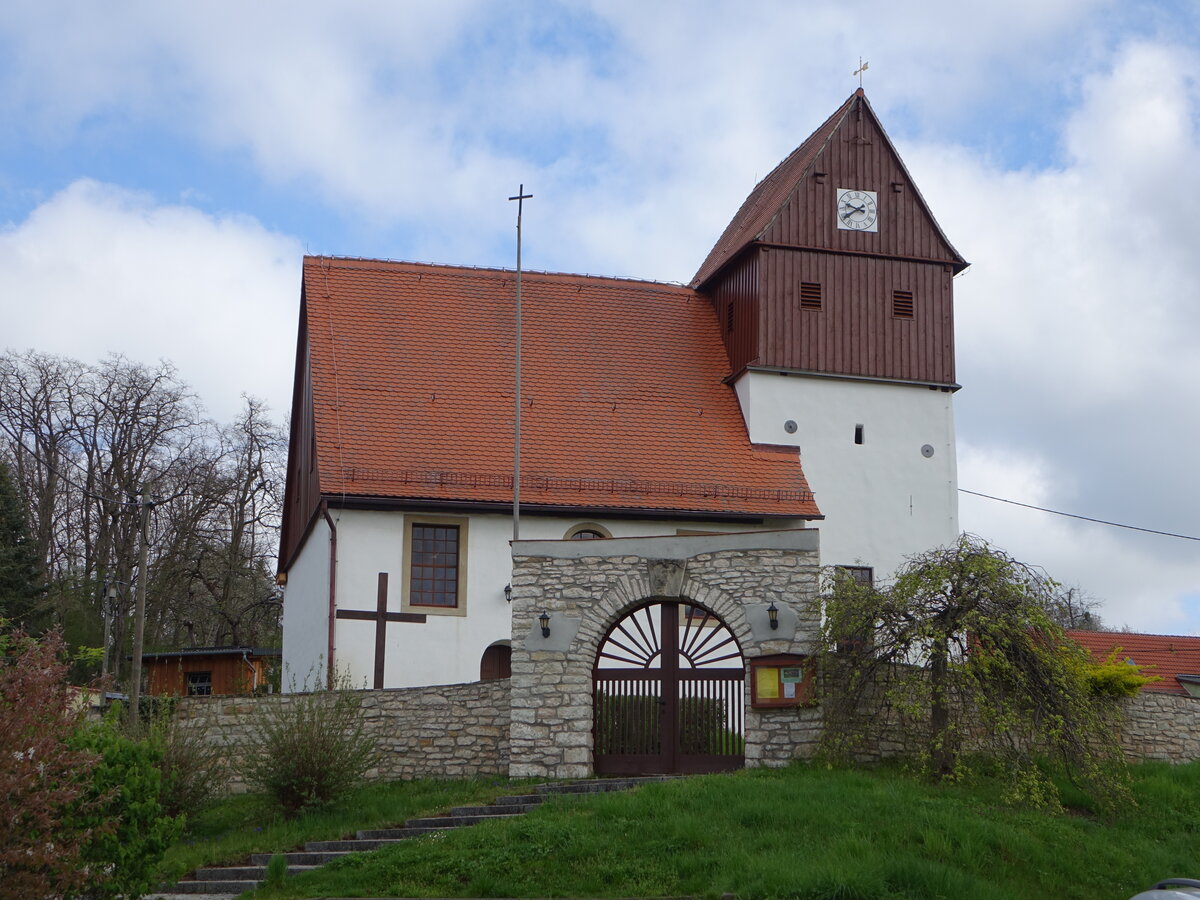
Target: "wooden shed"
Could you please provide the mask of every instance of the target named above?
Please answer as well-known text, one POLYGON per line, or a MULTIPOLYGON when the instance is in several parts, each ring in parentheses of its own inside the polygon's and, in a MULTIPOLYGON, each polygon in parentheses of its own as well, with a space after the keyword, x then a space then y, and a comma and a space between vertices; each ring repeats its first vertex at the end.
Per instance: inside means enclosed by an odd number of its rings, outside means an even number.
POLYGON ((143 653, 142 660, 147 682, 146 695, 169 696, 195 696, 244 694, 265 690, 270 681, 268 669, 278 664, 282 654, 281 649, 244 647, 209 647, 184 650, 143 653))

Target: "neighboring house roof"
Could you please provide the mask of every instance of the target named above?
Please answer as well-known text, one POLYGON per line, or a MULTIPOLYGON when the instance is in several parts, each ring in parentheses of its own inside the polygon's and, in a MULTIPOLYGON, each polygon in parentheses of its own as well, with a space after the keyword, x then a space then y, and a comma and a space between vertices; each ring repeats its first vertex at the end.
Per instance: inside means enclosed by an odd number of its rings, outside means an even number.
POLYGON ((1097 661, 1104 661, 1115 648, 1119 648, 1118 660, 1130 660, 1143 668, 1143 674, 1157 676, 1162 680, 1143 686, 1144 691, 1191 695, 1184 685, 1200 680, 1200 636, 1188 636, 1068 630, 1067 635, 1090 652, 1097 661))
POLYGON ((145 652, 142 656, 143 661, 158 659, 170 659, 175 658, 236 655, 241 656, 261 657, 282 656, 282 650, 274 648, 233 647, 207 647, 173 651, 145 652))
MULTIPOLYGON (((571 274, 525 273, 522 278, 522 349, 521 506, 818 518, 820 513, 802 473, 797 449, 751 446, 733 389, 723 381, 730 373, 715 313, 708 301, 684 286, 571 274)), ((304 263, 304 327, 310 351, 317 476, 321 495, 504 504, 512 501, 515 321, 515 273, 511 271, 311 256, 304 263)))

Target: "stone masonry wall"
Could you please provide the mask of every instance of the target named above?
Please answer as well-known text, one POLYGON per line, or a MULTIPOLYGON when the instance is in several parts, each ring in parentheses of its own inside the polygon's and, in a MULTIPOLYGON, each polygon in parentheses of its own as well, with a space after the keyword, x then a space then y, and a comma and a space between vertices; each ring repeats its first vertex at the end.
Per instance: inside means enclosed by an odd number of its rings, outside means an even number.
MULTIPOLYGON (((424 777, 459 777, 507 773, 509 765, 509 680, 498 680, 455 685, 353 692, 360 698, 361 712, 381 751, 380 767, 373 775, 390 780, 424 777)), ((277 695, 262 697, 192 697, 180 699, 176 707, 177 720, 227 748, 227 758, 234 759, 250 733, 251 723, 268 705, 295 703, 301 695, 277 695)), ((227 788, 236 792, 246 787, 233 775, 227 788)))
MULTIPOLYGON (((358 692, 361 709, 382 750, 381 764, 376 774, 386 779, 425 777, 458 777, 509 773, 509 680, 445 686, 358 692)), ((1124 702, 1127 721, 1120 738, 1129 758, 1184 762, 1200 759, 1200 699, 1145 692, 1124 702)), ((780 765, 811 753, 819 736, 820 712, 818 708, 747 710, 748 734, 753 720, 754 741, 747 740, 747 765, 780 765)), ((226 747, 231 758, 246 739, 252 718, 268 704, 294 702, 294 695, 267 697, 191 697, 178 700, 175 713, 181 722, 226 747)), ((570 738, 548 751, 556 772, 590 763, 590 733, 587 745, 570 738)), ((513 727, 520 734, 540 733, 545 721, 525 710, 519 718, 532 729, 513 727)), ((227 787, 234 792, 245 788, 235 777, 227 787)), ((590 673, 578 687, 590 692, 590 673)))
MULTIPOLYGON (((725 535, 662 537, 581 542, 559 541, 519 541, 514 543, 511 776, 580 778, 592 774, 592 669, 600 643, 611 626, 633 608, 649 600, 688 600, 716 613, 735 636, 746 659, 779 653, 810 654, 820 621, 814 602, 819 578, 816 531, 796 530, 725 535), (769 630, 766 608, 773 602, 779 610, 779 630, 769 630), (543 610, 549 614, 551 635, 544 639, 536 619, 543 610)), ((794 757, 811 755, 819 732, 820 710, 800 708, 750 709, 746 684, 746 765, 782 765, 794 757)))
POLYGON ((1200 698, 1144 691, 1123 702, 1126 721, 1121 734, 1121 745, 1130 759, 1150 759, 1174 762, 1184 762, 1200 759, 1200 698))

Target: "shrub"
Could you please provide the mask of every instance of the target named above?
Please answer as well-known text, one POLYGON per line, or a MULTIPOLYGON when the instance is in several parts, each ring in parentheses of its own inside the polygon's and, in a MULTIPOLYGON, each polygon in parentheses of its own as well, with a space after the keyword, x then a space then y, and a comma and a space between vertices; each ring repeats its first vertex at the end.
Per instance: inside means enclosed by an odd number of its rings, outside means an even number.
POLYGON ((75 830, 89 835, 81 855, 87 875, 86 889, 80 896, 103 898, 142 895, 153 886, 156 866, 166 850, 178 837, 182 829, 182 819, 165 815, 159 800, 161 776, 158 767, 162 753, 150 739, 136 740, 122 733, 117 723, 120 710, 116 709, 102 722, 82 728, 70 739, 73 748, 100 757, 83 800, 72 812, 70 823, 75 830))
POLYGON ((330 805, 363 782, 367 774, 378 763, 378 752, 374 738, 366 732, 357 694, 341 690, 323 691, 281 696, 264 706, 253 724, 237 769, 250 788, 266 792, 290 817, 303 809, 330 805))
POLYGON ((88 748, 71 746, 68 741, 79 725, 80 709, 66 680, 67 665, 61 636, 54 631, 38 642, 20 632, 6 634, 0 628, 0 797, 4 798, 5 813, 0 818, 0 881, 7 897, 42 897, 61 894, 83 884, 86 877, 79 858, 88 839, 98 839, 103 822, 80 829, 77 818, 100 802, 94 797, 85 798, 91 773, 100 760, 88 748))
POLYGON ((161 755, 157 763, 160 779, 160 803, 167 815, 174 816, 195 810, 209 801, 226 779, 226 765, 222 747, 208 741, 201 731, 186 726, 174 718, 172 705, 164 705, 157 713, 150 727, 150 739, 161 755))
POLYGON ((1107 697, 1129 697, 1137 695, 1144 685, 1162 680, 1157 676, 1144 674, 1142 670, 1147 667, 1128 663, 1118 658, 1123 648, 1115 647, 1103 663, 1087 662, 1086 676, 1091 693, 1096 696, 1107 697))

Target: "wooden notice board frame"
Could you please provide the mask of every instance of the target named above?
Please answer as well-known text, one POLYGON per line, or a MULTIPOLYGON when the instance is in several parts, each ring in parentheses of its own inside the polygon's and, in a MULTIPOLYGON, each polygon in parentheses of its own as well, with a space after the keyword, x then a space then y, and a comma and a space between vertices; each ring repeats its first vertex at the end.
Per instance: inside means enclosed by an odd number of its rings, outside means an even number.
POLYGON ((799 654, 775 654, 747 660, 750 669, 751 708, 784 708, 816 705, 815 686, 815 665, 810 657, 799 654))

